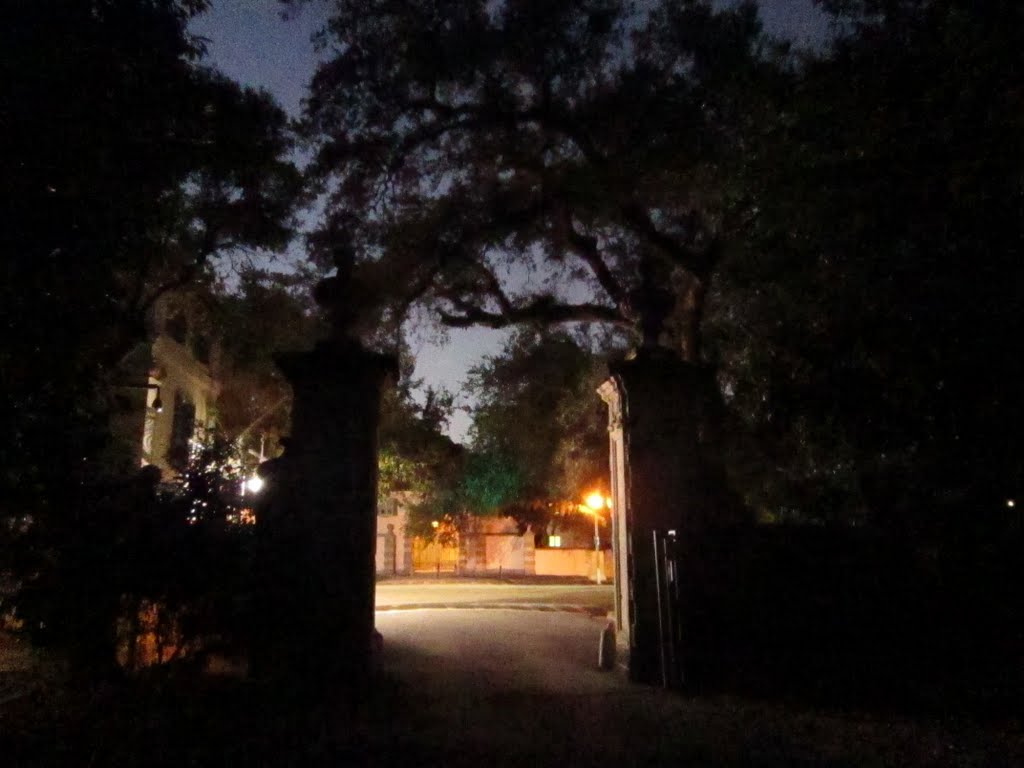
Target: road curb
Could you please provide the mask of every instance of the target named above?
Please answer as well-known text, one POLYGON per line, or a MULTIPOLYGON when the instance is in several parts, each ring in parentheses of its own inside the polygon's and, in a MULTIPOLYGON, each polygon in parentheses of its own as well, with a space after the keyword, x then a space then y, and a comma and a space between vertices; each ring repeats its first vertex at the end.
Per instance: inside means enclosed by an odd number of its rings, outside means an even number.
POLYGON ((602 607, 590 607, 582 605, 530 603, 510 603, 488 602, 486 603, 410 603, 404 604, 382 605, 376 607, 377 612, 405 611, 423 609, 470 610, 508 610, 562 612, 582 614, 603 619, 607 614, 607 609, 602 607))

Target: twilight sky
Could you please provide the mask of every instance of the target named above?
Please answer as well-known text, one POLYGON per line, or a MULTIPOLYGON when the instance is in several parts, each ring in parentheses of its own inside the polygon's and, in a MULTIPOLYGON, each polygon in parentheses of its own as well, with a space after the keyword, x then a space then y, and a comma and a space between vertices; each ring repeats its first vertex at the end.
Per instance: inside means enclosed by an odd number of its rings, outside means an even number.
MULTIPOLYGON (((301 7, 286 20, 281 18, 281 4, 276 0, 213 0, 211 11, 193 21, 190 31, 207 39, 208 63, 244 85, 262 88, 270 92, 291 115, 299 116, 306 86, 314 71, 318 60, 311 38, 325 20, 327 4, 315 2, 301 7)), ((480 329, 457 330, 452 329, 445 340, 412 337, 410 341, 417 359, 416 376, 424 379, 426 384, 445 387, 457 393, 468 369, 486 355, 498 353, 509 332, 480 329)), ((804 43, 820 41, 827 35, 827 21, 809 0, 761 0, 761 13, 767 33, 804 43)), ((457 411, 449 430, 453 440, 462 441, 471 423, 468 414, 457 411)), ((288 260, 302 258, 301 245, 297 243, 279 268, 284 268, 288 260)))

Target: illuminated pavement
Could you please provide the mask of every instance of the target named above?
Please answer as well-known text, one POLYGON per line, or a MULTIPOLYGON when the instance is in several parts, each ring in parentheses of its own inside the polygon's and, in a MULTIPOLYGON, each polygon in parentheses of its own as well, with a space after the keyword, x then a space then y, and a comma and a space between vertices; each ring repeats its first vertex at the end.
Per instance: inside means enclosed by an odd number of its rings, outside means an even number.
POLYGON ((659 693, 630 687, 622 677, 596 669, 598 639, 602 621, 583 614, 557 611, 449 608, 379 611, 376 624, 384 637, 383 669, 396 683, 401 705, 393 741, 408 744, 415 765, 598 765, 612 752, 623 754, 618 720, 624 703, 645 700, 659 693))
POLYGON ((502 581, 444 580, 436 582, 425 579, 388 581, 377 584, 376 601, 378 610, 455 607, 496 608, 536 608, 574 611, 599 616, 605 616, 613 608, 613 587, 609 585, 558 583, 553 582, 537 583, 522 581, 502 581))
POLYGON ((377 613, 377 626, 385 639, 385 663, 392 661, 404 679, 418 686, 429 686, 433 692, 443 695, 460 694, 484 682, 492 691, 572 694, 604 692, 624 688, 621 677, 597 670, 598 640, 602 622, 584 615, 569 613, 510 610, 420 609, 377 613), (439 665, 447 670, 440 679, 434 679, 439 665))
POLYGON ((376 625, 384 637, 383 670, 396 684, 401 706, 400 731, 392 735, 399 744, 414 740, 415 764, 444 765, 582 765, 603 763, 613 746, 608 742, 620 729, 609 720, 624 701, 658 697, 660 692, 631 687, 622 676, 597 669, 597 654, 602 618, 612 607, 613 589, 610 585, 465 581, 433 582, 405 580, 378 584, 376 625))
POLYGON ((449 595, 452 607, 378 610, 377 625, 384 637, 381 698, 368 712, 362 727, 346 726, 349 747, 341 757, 349 764, 421 766, 636 766, 1019 765, 1024 753, 1021 737, 976 730, 950 722, 932 723, 899 718, 828 713, 807 708, 726 697, 689 698, 627 683, 621 675, 596 669, 598 638, 604 620, 579 612, 549 608, 579 605, 588 588, 550 593, 523 589, 496 590, 494 584, 455 595, 452 587, 420 593, 385 588, 378 594, 378 605, 408 605, 412 596, 431 603, 439 594, 449 595), (496 593, 527 605, 541 595, 554 601, 547 610, 489 608, 496 593))

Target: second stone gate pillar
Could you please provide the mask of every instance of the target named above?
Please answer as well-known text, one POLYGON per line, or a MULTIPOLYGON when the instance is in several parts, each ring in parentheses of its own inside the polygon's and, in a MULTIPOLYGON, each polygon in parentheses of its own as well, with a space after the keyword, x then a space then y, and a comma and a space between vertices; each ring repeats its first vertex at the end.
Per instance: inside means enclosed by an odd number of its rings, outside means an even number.
POLYGON ((654 532, 675 531, 683 552, 699 547, 700 536, 712 526, 734 523, 739 513, 726 492, 719 441, 720 403, 712 369, 684 362, 666 351, 641 351, 635 358, 610 366, 610 377, 598 391, 609 408, 610 463, 612 479, 616 633, 620 660, 628 669, 631 680, 656 684, 662 681, 658 594, 653 537, 654 532))

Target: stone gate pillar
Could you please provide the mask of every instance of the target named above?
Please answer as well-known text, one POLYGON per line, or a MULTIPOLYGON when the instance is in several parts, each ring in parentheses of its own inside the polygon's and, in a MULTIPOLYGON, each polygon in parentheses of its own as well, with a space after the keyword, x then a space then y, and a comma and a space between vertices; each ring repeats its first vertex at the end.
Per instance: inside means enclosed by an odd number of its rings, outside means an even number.
POLYGON ((712 434, 718 421, 715 409, 719 401, 712 371, 705 367, 686 363, 667 352, 643 349, 634 359, 611 365, 609 378, 597 392, 608 405, 613 526, 617 654, 634 681, 653 683, 661 680, 657 592, 652 532, 675 530, 685 550, 699 546, 699 533, 735 517, 735 510, 728 508, 717 438, 712 434))
POLYGON ((396 574, 398 570, 397 565, 397 536, 395 532, 393 524, 387 524, 387 532, 379 539, 382 539, 383 549, 383 572, 390 576, 396 574))
POLYGON ((377 463, 377 431, 382 383, 396 369, 393 358, 368 351, 352 338, 321 342, 311 351, 285 356, 278 363, 293 389, 292 431, 284 454, 265 469, 269 496, 259 519, 266 620, 256 660, 262 674, 286 674, 324 681, 339 674, 356 676, 369 667, 374 619, 377 463))

